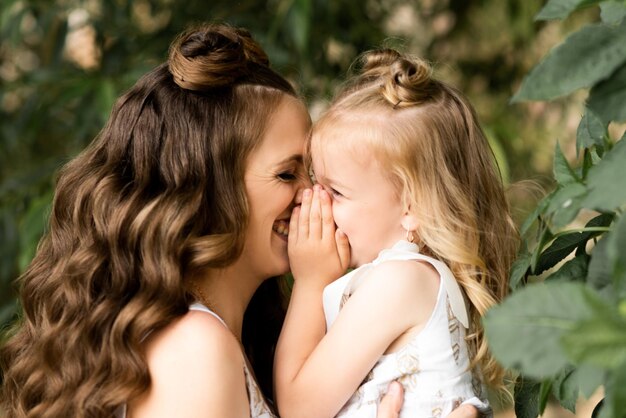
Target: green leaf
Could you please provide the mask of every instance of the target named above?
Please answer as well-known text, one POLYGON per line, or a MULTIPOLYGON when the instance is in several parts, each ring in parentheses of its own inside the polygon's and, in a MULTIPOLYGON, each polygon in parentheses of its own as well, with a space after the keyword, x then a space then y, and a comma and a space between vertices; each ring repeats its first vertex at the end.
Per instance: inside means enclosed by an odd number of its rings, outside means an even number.
POLYGON ((515 292, 500 305, 489 310, 483 320, 491 351, 503 366, 518 369, 525 375, 539 379, 553 376, 568 364, 561 342, 561 336, 573 329, 578 321, 590 318, 592 313, 587 296, 590 291, 581 284, 575 283, 559 283, 553 282, 531 284, 515 292))
MULTIPOLYGON (((590 231, 567 233, 556 238, 548 248, 542 252, 536 263, 533 264, 533 274, 538 274, 554 266, 578 247, 583 245, 590 239, 603 233, 601 231, 590 231)), ((604 227, 609 226, 614 217, 610 214, 601 214, 590 220, 585 226, 585 228, 604 227)))
POLYGON ((587 364, 580 364, 574 371, 568 380, 573 384, 575 383, 579 389, 582 395, 586 398, 590 398, 597 388, 601 386, 604 382, 605 373, 603 369, 587 364))
POLYGON ((626 318, 621 317, 615 309, 589 292, 586 296, 588 300, 587 305, 592 311, 592 317, 578 321, 571 329, 564 333, 561 340, 565 351, 570 359, 577 364, 585 363, 608 369, 613 369, 626 362, 626 318))
POLYGON ((559 402, 563 407, 574 413, 575 413, 576 402, 578 398, 579 390, 578 382, 576 379, 575 369, 572 367, 567 367, 555 377, 552 387, 552 394, 559 402))
POLYGON ((580 212, 581 204, 587 191, 584 185, 580 183, 571 183, 559 188, 553 195, 546 213, 551 214, 552 225, 556 228, 561 228, 569 224, 576 216, 580 212))
POLYGON ((609 372, 610 373, 607 384, 608 389, 607 392, 607 396, 608 402, 612 404, 612 408, 615 412, 615 416, 622 418, 626 417, 626 363, 622 363, 622 364, 609 372))
POLYGON ((520 229, 520 235, 525 235, 528 231, 534 222, 538 219, 540 215, 543 215, 548 207, 550 202, 552 198, 556 191, 553 191, 539 202, 533 211, 525 220, 520 229))
POLYGON ((542 415, 544 412, 548 402, 550 395, 552 391, 552 381, 548 379, 543 381, 542 381, 540 386, 539 393, 539 413, 542 415))
POLYGON ((626 187, 621 179, 626 178, 626 142, 624 139, 625 135, 622 140, 618 141, 611 151, 605 154, 603 160, 589 170, 587 181, 588 192, 582 203, 583 207, 608 212, 626 206, 626 187))
POLYGON ((531 260, 531 274, 540 274, 537 271, 537 267, 544 248, 546 244, 550 242, 555 237, 547 226, 542 231, 539 238, 538 243, 532 253, 531 260))
POLYGON ((519 255, 512 265, 511 269, 509 285, 512 290, 518 287, 526 275, 529 269, 531 262, 531 254, 526 251, 519 255))
MULTIPOLYGON (((611 121, 620 122, 626 121, 626 65, 622 65, 618 70, 607 79, 597 84, 591 89, 588 100, 587 106, 591 109, 606 123, 611 121)), ((624 20, 620 27, 622 27, 626 24, 626 20, 624 20)))
POLYGON ((532 379, 524 376, 520 376, 516 380, 514 391, 515 405, 514 407, 515 411, 515 416, 518 418, 536 418, 539 414, 539 393, 541 384, 532 379))
POLYGON ((567 38, 565 42, 552 50, 525 78, 520 89, 512 99, 513 102, 528 100, 548 100, 568 94, 578 89, 592 86, 612 74, 626 59, 626 31, 624 22, 618 27, 602 24, 588 25, 567 38))
POLYGON ((555 148, 555 153, 553 167, 553 173, 555 178, 559 184, 564 185, 580 182, 580 180, 575 173, 567 161, 562 151, 557 140, 555 148))
POLYGON ((546 278, 546 280, 557 281, 557 280, 566 281, 584 281, 587 275, 587 268, 589 260, 589 256, 585 254, 581 254, 563 264, 558 270, 546 278))
POLYGON ((626 300, 626 259, 625 255, 626 245, 626 217, 622 216, 617 222, 610 234, 606 237, 607 243, 607 249, 606 251, 608 264, 613 267, 612 274, 612 282, 615 295, 618 300, 626 300))
POLYGON ((570 13, 585 6, 597 3, 601 0, 549 0, 547 4, 543 8, 535 17, 535 20, 545 20, 564 19, 569 16, 570 13))
POLYGON ((609 241, 605 237, 597 242, 591 254, 591 259, 589 263, 586 282, 607 300, 615 300, 615 294, 613 291, 613 286, 612 275, 613 267, 610 265, 607 253, 607 249, 609 241))
POLYGON ((577 130, 577 136, 576 140, 577 152, 584 148, 590 148, 594 145, 600 147, 604 147, 604 140, 607 130, 607 124, 602 121, 593 111, 586 107, 583 118, 582 118, 577 130))
POLYGON ((626 4, 622 1, 617 1, 613 0, 611 1, 605 1, 600 4, 601 12, 601 18, 603 22, 610 24, 619 24, 623 20, 626 15, 626 4))
POLYGON ((607 372, 607 377, 604 386, 605 398, 593 409, 592 418, 626 418, 626 364, 623 364, 618 367, 607 372))

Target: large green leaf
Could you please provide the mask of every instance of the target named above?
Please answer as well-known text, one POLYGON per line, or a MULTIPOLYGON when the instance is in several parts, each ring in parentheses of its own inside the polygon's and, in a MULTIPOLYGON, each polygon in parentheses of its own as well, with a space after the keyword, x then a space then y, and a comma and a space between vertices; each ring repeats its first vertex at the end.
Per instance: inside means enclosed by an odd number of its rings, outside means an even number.
POLYGON ((579 321, 562 336, 563 347, 569 358, 577 364, 585 363, 608 369, 612 369, 626 362, 626 318, 620 316, 616 309, 598 298, 588 295, 587 307, 592 310, 592 317, 579 321))
POLYGON ((618 141, 611 151, 605 155, 602 161, 590 169, 587 178, 588 193, 582 202, 582 206, 592 209, 608 212, 626 206, 626 188, 623 181, 626 176, 626 141, 623 139, 618 141))
POLYGON ((622 65, 618 70, 607 79, 593 87, 590 93, 588 101, 588 107, 594 111, 605 123, 612 121, 626 121, 626 65, 622 65))
POLYGON ((535 20, 542 20, 565 19, 571 13, 577 9, 597 3, 602 0, 549 0, 540 12, 535 16, 535 20))
POLYGON ((611 75, 620 65, 626 61, 626 25, 624 21, 620 26, 612 26, 604 24, 589 25, 567 38, 565 42, 552 50, 528 75, 524 80, 520 89, 513 98, 514 102, 526 100, 547 100, 568 94, 580 88, 590 87, 611 75))
POLYGON ((561 341, 561 336, 573 329, 578 321, 590 318, 592 314, 587 295, 590 291, 581 284, 575 283, 558 283, 552 282, 529 285, 515 292, 500 305, 489 310, 484 318, 485 331, 493 354, 504 366, 518 369, 526 375, 540 379, 553 376, 564 368, 568 363, 561 341))
POLYGON ((619 24, 623 20, 626 15, 626 3, 622 0, 612 0, 608 1, 604 1, 600 4, 601 12, 601 17, 602 21, 611 24, 619 24))

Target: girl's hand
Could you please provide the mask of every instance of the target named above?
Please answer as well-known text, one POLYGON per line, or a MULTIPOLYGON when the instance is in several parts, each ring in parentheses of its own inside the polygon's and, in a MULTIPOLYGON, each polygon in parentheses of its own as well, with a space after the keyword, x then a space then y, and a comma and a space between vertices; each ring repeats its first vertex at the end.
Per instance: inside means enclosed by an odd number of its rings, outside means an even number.
MULTIPOLYGON (((389 386, 387 394, 384 396, 379 405, 377 414, 377 418, 398 418, 403 404, 403 390, 402 385, 397 382, 392 382, 389 386)), ((470 405, 461 405, 447 416, 446 418, 479 418, 479 414, 477 409, 470 405)))
POLYGON ((336 230, 332 212, 330 196, 321 186, 315 185, 312 189, 304 189, 301 206, 294 208, 290 221, 288 243, 288 251, 291 269, 293 275, 296 281, 309 283, 324 286, 344 274, 349 265, 350 252, 347 237, 341 231, 336 230))

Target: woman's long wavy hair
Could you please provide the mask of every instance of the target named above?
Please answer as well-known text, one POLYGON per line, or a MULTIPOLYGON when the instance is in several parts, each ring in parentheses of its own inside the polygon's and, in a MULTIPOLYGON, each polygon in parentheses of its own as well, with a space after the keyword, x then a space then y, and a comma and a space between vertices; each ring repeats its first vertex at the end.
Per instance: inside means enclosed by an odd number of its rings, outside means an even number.
POLYGON ((495 159, 471 105, 457 90, 431 76, 431 69, 425 62, 402 55, 393 50, 379 50, 363 54, 362 70, 344 87, 328 110, 314 126, 311 146, 341 142, 343 137, 356 138, 348 141, 338 151, 368 148, 394 184, 405 207, 417 216, 419 225, 416 232, 423 251, 447 263, 470 301, 470 331, 467 337, 474 366, 478 366, 485 382, 497 388, 503 388, 504 371, 490 355, 483 333, 481 317, 489 308, 503 299, 508 289, 508 273, 518 247, 518 233, 511 216, 495 159), (353 134, 356 128, 362 135, 353 134))
MULTIPOLYGON (((35 258, 18 282, 23 316, 0 353, 0 363, 3 373, 2 404, 8 417, 111 417, 118 406, 148 389, 150 378, 141 342, 151 332, 159 330, 187 312, 190 299, 185 278, 204 268, 228 266, 241 255, 248 218, 248 207, 243 180, 247 157, 261 141, 268 120, 285 95, 297 96, 288 81, 269 68, 267 55, 246 31, 225 25, 207 25, 186 32, 171 45, 169 60, 144 76, 117 101, 107 124, 90 146, 62 169, 57 184, 47 233, 40 243, 35 258)), ((271 362, 272 335, 261 333, 246 338, 258 363, 271 362)), ((276 283, 270 283, 262 288, 261 297, 274 298, 271 305, 280 310, 276 283)), ((282 312, 267 312, 270 302, 251 304, 279 322, 282 312)), ((256 314, 246 318, 262 321, 256 314)), ((276 334, 280 323, 270 330, 276 334)))

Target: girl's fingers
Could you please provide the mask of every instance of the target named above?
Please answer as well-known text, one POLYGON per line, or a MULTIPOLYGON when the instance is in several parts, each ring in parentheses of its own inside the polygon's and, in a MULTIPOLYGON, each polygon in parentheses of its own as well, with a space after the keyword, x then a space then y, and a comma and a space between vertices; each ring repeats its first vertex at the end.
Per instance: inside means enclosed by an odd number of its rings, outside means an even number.
POLYGON ((298 232, 299 218, 301 209, 298 205, 293 209, 289 224, 288 241, 288 245, 290 246, 296 243, 298 239, 298 232))
POLYGON ((319 185, 315 185, 313 190, 313 194, 311 202, 310 214, 309 219, 309 237, 316 239, 321 239, 322 235, 322 227, 321 222, 322 216, 321 212, 320 195, 320 191, 321 189, 319 185))
POLYGON ((320 192, 321 202, 322 228, 322 236, 325 238, 333 238, 335 234, 335 225, 332 213, 332 209, 330 197, 326 191, 322 189, 320 192))
POLYGON ((309 234, 309 220, 311 208, 312 193, 312 189, 306 189, 303 191, 302 202, 301 207, 299 215, 298 228, 298 239, 304 239, 308 238, 309 234))
POLYGON ((339 229, 335 230, 335 237, 337 248, 338 253, 341 265, 343 269, 348 269, 350 262, 350 247, 348 239, 344 232, 339 229))

